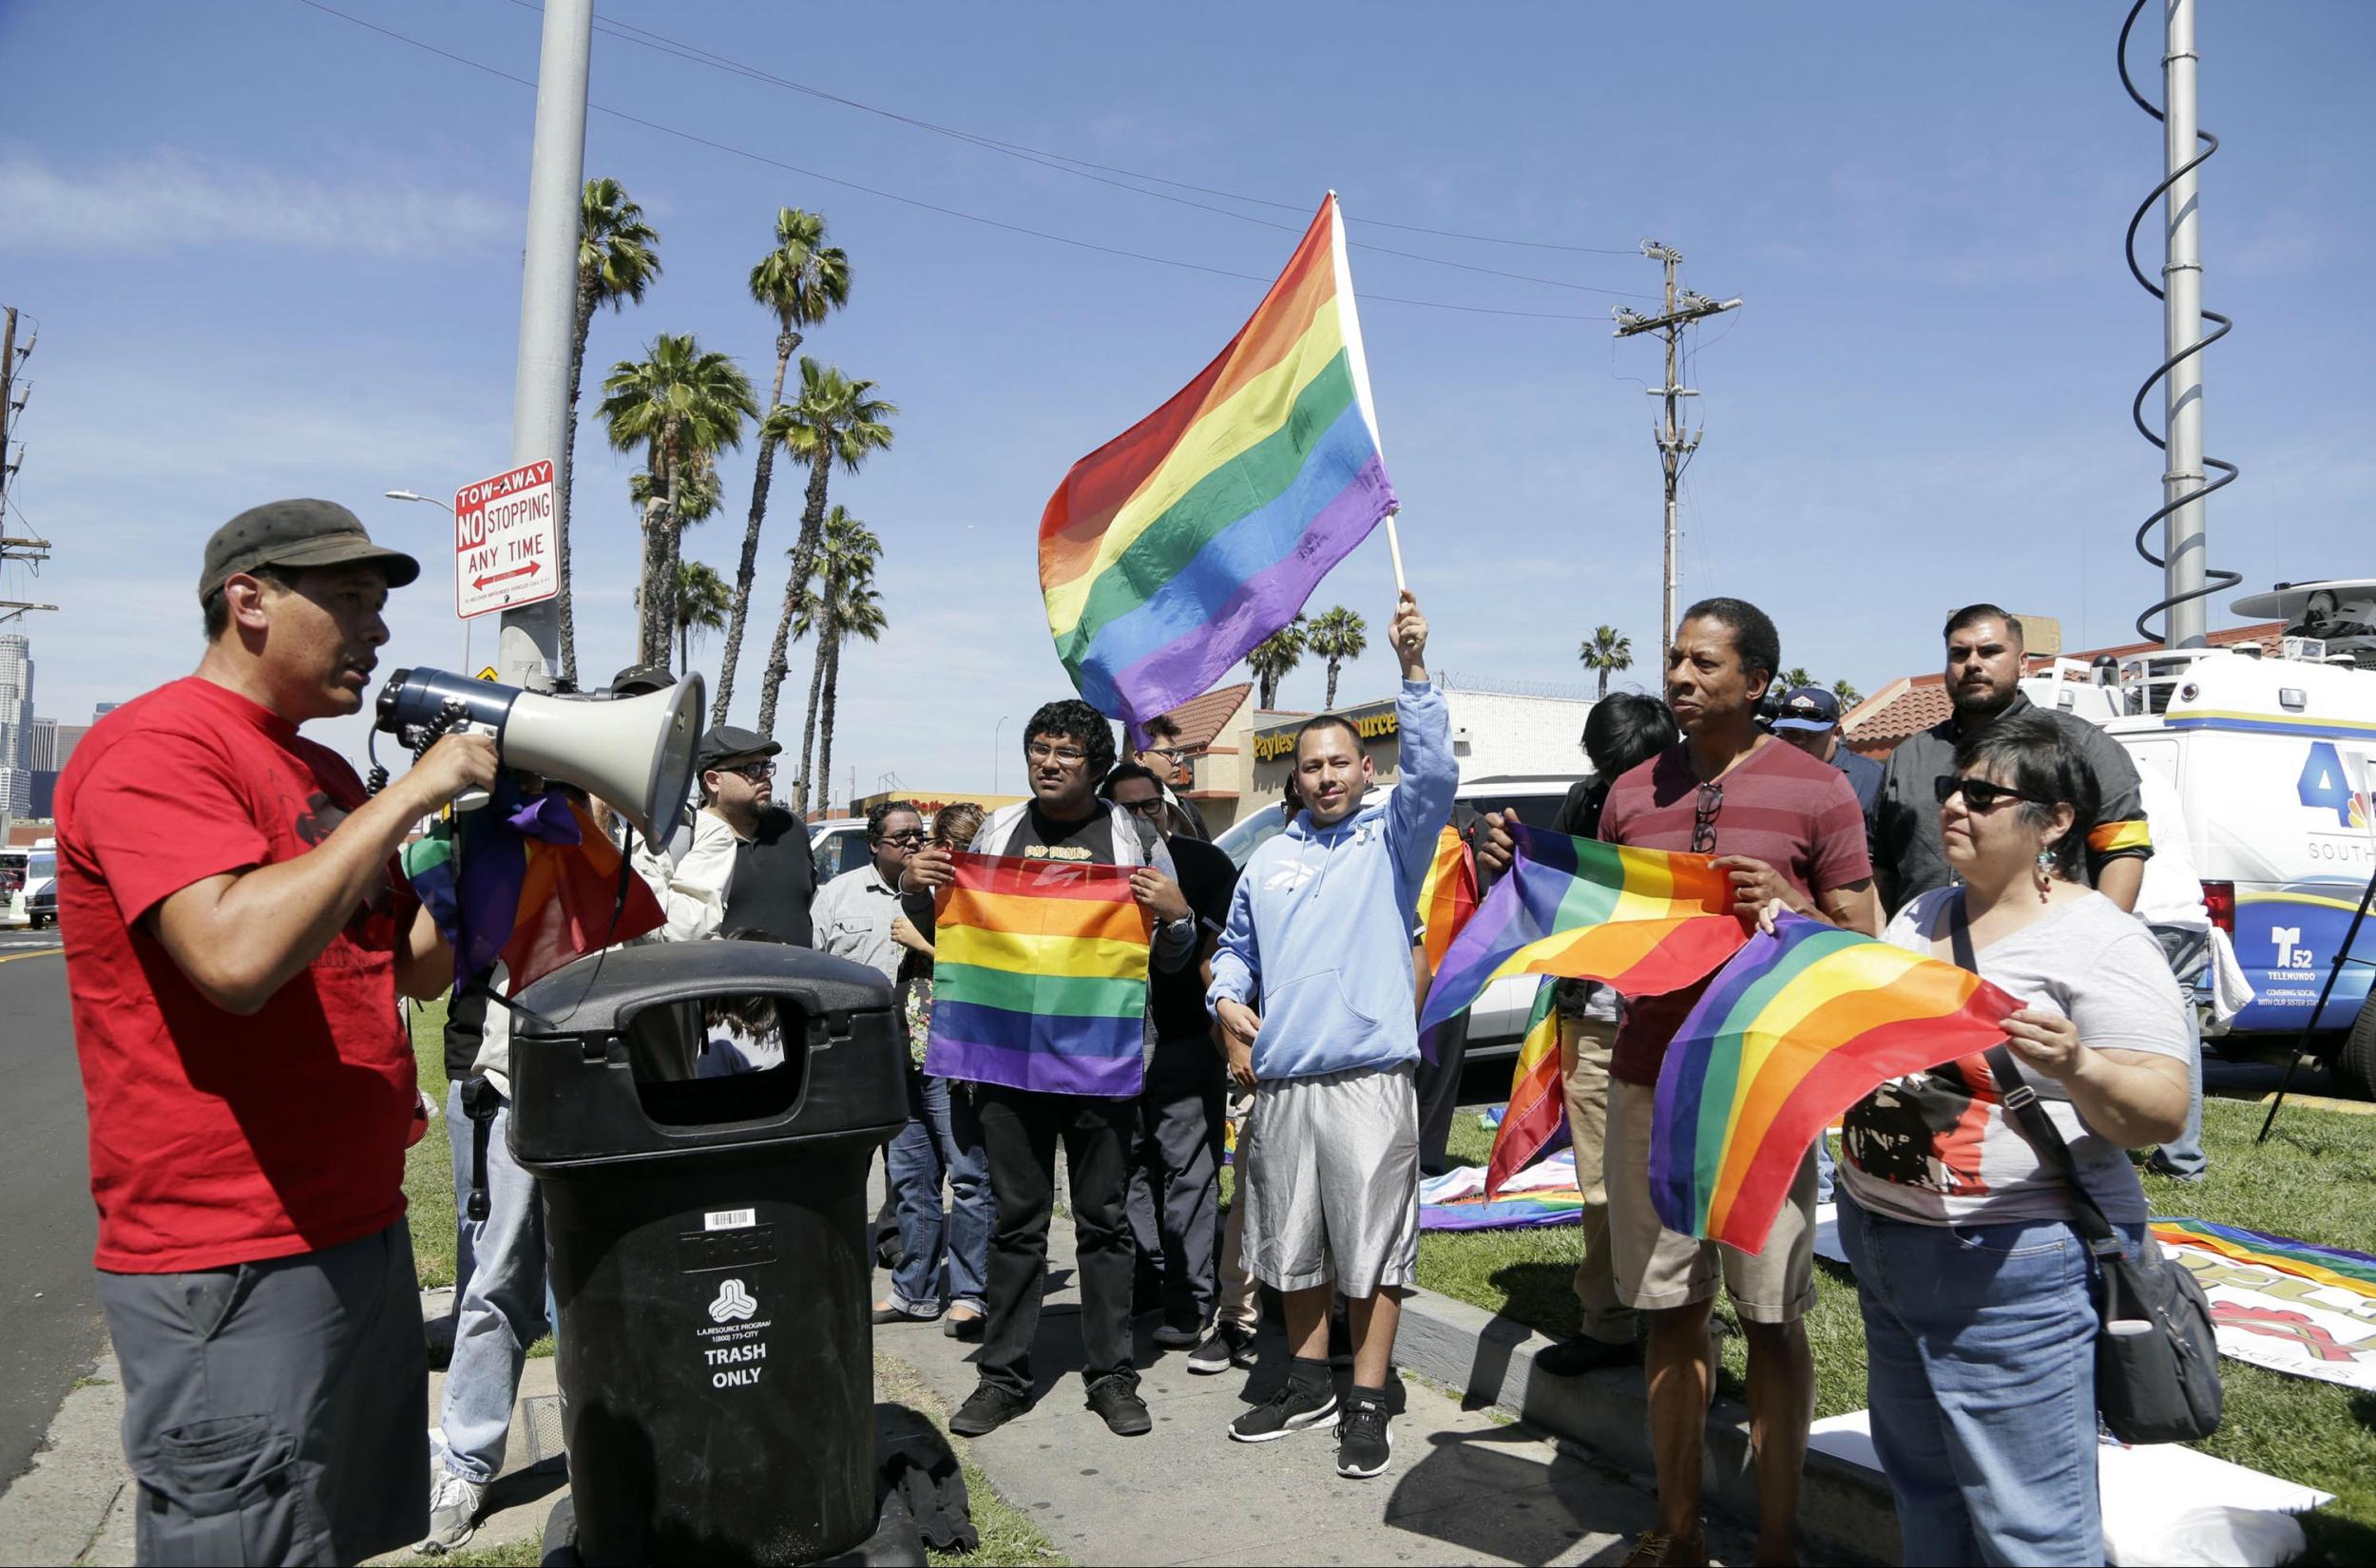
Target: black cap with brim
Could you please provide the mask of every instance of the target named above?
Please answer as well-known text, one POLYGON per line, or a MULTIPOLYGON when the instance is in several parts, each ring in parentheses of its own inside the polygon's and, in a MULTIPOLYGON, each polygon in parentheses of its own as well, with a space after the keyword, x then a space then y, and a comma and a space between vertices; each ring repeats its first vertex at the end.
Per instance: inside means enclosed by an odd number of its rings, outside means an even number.
POLYGON ((695 760, 697 772, 706 773, 737 758, 767 758, 776 756, 783 749, 781 744, 744 728, 720 724, 703 735, 696 750, 695 760))
POLYGON ((389 588, 407 586, 420 577, 421 565, 413 556, 374 544, 357 516, 337 503, 316 499, 293 499, 267 503, 240 513, 217 530, 205 546, 199 595, 202 601, 232 576, 269 566, 292 570, 350 564, 372 564, 381 569, 389 588))

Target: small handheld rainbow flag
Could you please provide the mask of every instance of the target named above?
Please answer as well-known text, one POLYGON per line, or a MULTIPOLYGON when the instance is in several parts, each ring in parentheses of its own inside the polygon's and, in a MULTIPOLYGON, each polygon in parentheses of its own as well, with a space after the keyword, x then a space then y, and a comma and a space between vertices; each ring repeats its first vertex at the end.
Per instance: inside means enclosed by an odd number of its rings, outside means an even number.
POLYGON ((439 832, 408 848, 404 862, 408 877, 454 951, 456 986, 466 985, 500 960, 507 967, 512 995, 585 953, 631 940, 664 925, 664 913, 641 876, 622 874, 622 854, 591 816, 555 792, 526 798, 507 775, 489 805, 457 814, 457 838, 439 832))
POLYGON ((929 1074, 1032 1091, 1110 1098, 1133 1098, 1142 1090, 1150 924, 1130 889, 1131 868, 957 853, 954 884, 941 895, 937 913, 932 1012, 924 1070, 929 1074))
POLYGON ((1511 1093, 1503 1119, 1498 1126, 1487 1167, 1484 1195, 1490 1200, 1510 1177, 1528 1167, 1558 1142, 1565 1129, 1565 1102, 1559 1046, 1559 1020, 1554 1004, 1557 982, 1547 978, 1540 984, 1513 1071, 1511 1093))
POLYGON ((1201 694, 1258 642, 1292 621, 1321 579, 1397 505, 1382 459, 1337 201, 1332 192, 1255 315, 1203 372, 1154 413, 1075 464, 1046 505, 1040 529, 1040 575, 1056 651, 1083 698, 1103 713, 1137 723, 1201 694))
POLYGON ((1746 938, 1728 878, 1704 855, 1632 849, 1511 825, 1516 850, 1512 865, 1453 940, 1431 986, 1420 1023, 1423 1029, 1469 1006, 1495 978, 1528 972, 1600 981, 1629 996, 1657 995, 1695 984, 1738 949, 1746 938))
POLYGON ((2022 1004, 2001 989, 1954 965, 1800 916, 1784 913, 1772 935, 1759 932, 1715 976, 1667 1050, 1657 1088, 1649 1159, 1653 1204, 1668 1229, 1758 1252, 1812 1141, 1830 1122, 1884 1081, 1990 1047, 2003 1038, 2002 1022, 2022 1004))
POLYGON ((1478 887, 1468 845, 1458 828, 1449 824, 1443 829, 1420 892, 1419 912, 1423 927, 1423 946, 1431 975, 1442 963, 1458 932, 1474 913, 1478 905, 1478 887))

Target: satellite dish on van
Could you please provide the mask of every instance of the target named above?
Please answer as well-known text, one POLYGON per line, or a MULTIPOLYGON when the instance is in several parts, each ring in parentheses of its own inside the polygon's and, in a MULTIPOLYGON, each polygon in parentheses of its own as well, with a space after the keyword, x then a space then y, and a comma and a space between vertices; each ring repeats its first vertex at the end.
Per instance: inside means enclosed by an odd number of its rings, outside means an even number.
POLYGON ((2244 596, 2232 602, 2230 609, 2239 616, 2283 620, 2290 630, 2351 621, 2376 624, 2376 579, 2319 581, 2281 584, 2271 591, 2244 596))

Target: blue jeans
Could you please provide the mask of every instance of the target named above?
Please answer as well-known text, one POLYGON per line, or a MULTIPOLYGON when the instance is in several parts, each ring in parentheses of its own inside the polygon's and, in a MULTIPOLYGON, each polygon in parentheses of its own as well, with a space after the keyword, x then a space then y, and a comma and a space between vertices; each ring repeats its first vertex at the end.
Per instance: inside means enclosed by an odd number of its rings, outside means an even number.
POLYGON ((535 1179, 513 1162, 507 1143, 509 1101, 504 1100, 489 1127, 487 1164, 489 1218, 475 1223, 467 1217, 475 1126, 462 1110, 460 1083, 449 1086, 446 1114, 452 1157, 458 1221, 472 1265, 457 1294, 455 1337, 441 1401, 440 1422, 447 1446, 446 1465, 452 1473, 484 1484, 502 1469, 526 1349, 547 1329, 548 1314, 543 1214, 535 1179))
MULTIPOLYGON (((2101 1564, 2103 1553, 2098 1485, 2094 1269, 2083 1243, 2066 1221, 2045 1220, 1948 1227, 1904 1222, 1864 1212, 1843 1187, 1837 1197, 1839 1235, 1856 1274, 1867 1340, 1871 1436, 1895 1497, 1906 1564, 2101 1564)), ((2121 1227, 2133 1254, 2143 1239, 2140 1225, 2121 1227)))
POLYGON ((2149 1158, 2149 1167, 2161 1174, 2192 1180, 2205 1176, 2208 1160, 2201 1143, 2203 1080, 2201 1018, 2195 998, 2197 984, 2210 966, 2210 954, 2204 935, 2178 928, 2157 926, 2151 928, 2162 946, 2186 1000, 2185 1013, 2190 1038, 2188 1117, 2180 1136, 2159 1146, 2149 1158))
POLYGON ((1835 1161, 1830 1150, 1828 1133, 1818 1132, 1814 1144, 1817 1162, 1817 1189, 1816 1201, 1818 1205, 1833 1202, 1835 1195, 1835 1161))
POLYGON ((985 1154, 968 1104, 953 1117, 948 1080, 910 1068, 907 1075, 910 1119, 887 1152, 888 1177, 899 1221, 901 1259, 891 1277, 891 1304, 916 1317, 930 1319, 954 1305, 984 1312, 988 1245, 994 1211, 985 1154), (940 1194, 946 1177, 950 1205, 944 1214, 940 1194), (960 1137, 960 1123, 971 1137, 960 1137))

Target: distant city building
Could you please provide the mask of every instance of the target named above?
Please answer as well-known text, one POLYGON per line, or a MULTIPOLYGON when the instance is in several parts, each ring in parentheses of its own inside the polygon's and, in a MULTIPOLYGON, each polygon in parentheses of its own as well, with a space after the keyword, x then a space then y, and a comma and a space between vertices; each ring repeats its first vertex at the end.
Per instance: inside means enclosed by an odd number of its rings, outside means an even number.
POLYGON ((99 718, 113 711, 123 705, 118 702, 103 702, 94 704, 93 713, 94 722, 99 718))
POLYGON ((33 664, 28 637, 20 633, 0 634, 0 813, 21 817, 32 815, 33 664))
POLYGON ((57 772, 60 765, 57 755, 58 723, 55 719, 35 717, 31 722, 26 765, 34 772, 57 772))
POLYGON ((56 728, 55 767, 61 774, 66 768, 75 748, 84 736, 88 734, 91 726, 85 724, 71 724, 60 722, 56 728))
POLYGON ((40 820, 53 819, 56 789, 59 774, 55 771, 38 770, 30 772, 30 810, 28 815, 40 820))

